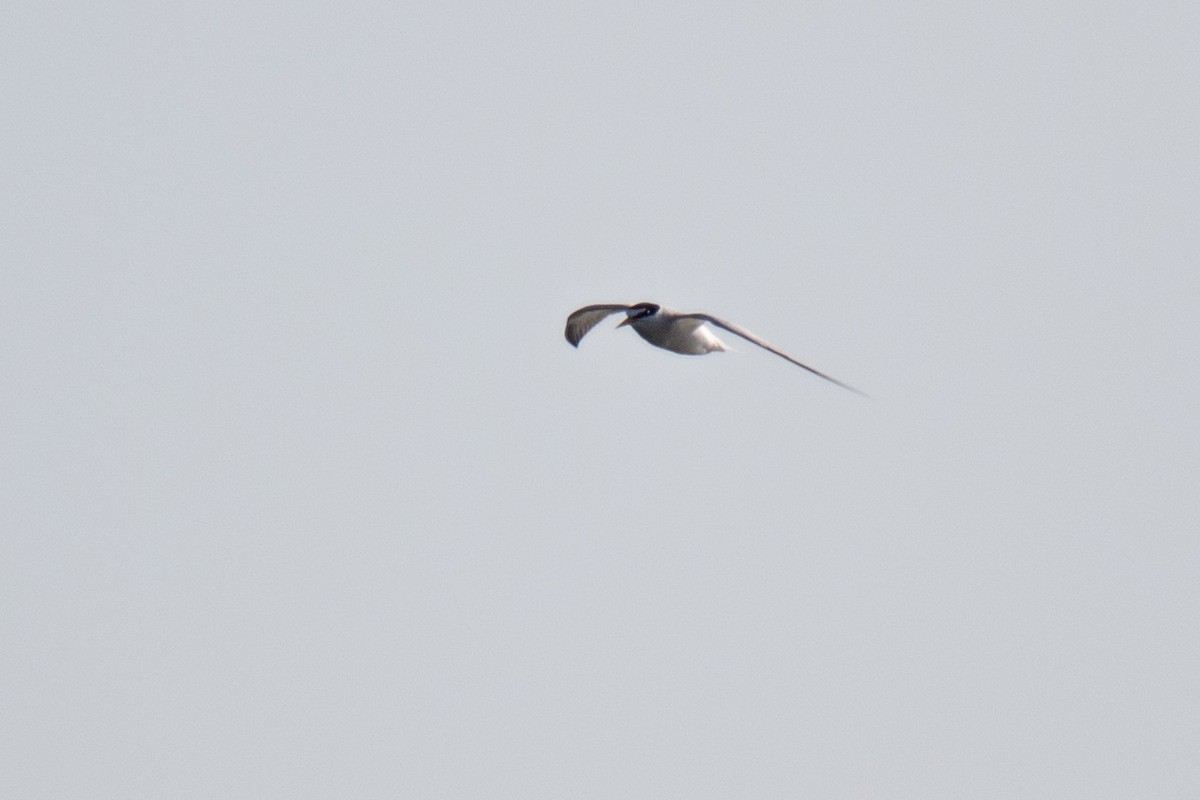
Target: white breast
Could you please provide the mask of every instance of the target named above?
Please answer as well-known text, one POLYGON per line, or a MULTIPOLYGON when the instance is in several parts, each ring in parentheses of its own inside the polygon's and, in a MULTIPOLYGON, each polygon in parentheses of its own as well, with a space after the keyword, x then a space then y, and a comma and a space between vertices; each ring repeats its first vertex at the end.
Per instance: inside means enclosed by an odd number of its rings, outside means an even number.
POLYGON ((649 317, 637 320, 631 325, 640 336, 650 343, 673 352, 689 355, 701 355, 711 352, 728 349, 704 324, 702 320, 674 318, 661 313, 649 317))

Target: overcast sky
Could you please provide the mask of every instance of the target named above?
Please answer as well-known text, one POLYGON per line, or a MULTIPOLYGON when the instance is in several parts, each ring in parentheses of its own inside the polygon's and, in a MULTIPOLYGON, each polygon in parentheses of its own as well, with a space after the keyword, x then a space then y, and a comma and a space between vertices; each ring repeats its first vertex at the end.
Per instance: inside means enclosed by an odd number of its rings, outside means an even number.
POLYGON ((1194 798, 1200 795, 1200 64, 1200 6, 1190 2, 784 3, 68 3, 11 3, 0 15, 0 404, 0 796, 13 798, 448 797, 1194 798), (741 341, 733 352, 692 359, 653 348, 609 319, 574 350, 562 339, 564 317, 581 304, 646 300, 727 317, 875 398, 866 401, 741 341))

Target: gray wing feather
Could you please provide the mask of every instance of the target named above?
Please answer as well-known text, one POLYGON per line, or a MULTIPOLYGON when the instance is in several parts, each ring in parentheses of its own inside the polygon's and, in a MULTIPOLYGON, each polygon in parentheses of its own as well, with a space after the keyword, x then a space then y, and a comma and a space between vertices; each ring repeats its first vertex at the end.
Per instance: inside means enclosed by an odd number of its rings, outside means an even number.
POLYGON ((796 359, 747 330, 734 324, 713 316, 701 313, 680 314, 679 317, 701 320, 734 334, 824 379, 861 396, 869 398, 865 393, 826 374, 796 359))
POLYGON ((571 313, 567 320, 565 331, 565 337, 572 346, 578 347, 580 341, 588 332, 600 322, 611 314, 627 310, 629 306, 621 304, 600 304, 582 307, 571 313))

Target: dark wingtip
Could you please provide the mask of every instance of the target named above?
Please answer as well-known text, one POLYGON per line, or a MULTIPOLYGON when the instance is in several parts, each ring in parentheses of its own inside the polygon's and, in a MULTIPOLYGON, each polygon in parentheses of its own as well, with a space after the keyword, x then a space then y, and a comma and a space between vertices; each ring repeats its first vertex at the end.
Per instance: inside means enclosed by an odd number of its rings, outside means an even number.
POLYGON ((875 400, 872 396, 854 387, 837 380, 828 377, 822 374, 821 376, 826 378, 838 386, 851 392, 869 401, 875 400))

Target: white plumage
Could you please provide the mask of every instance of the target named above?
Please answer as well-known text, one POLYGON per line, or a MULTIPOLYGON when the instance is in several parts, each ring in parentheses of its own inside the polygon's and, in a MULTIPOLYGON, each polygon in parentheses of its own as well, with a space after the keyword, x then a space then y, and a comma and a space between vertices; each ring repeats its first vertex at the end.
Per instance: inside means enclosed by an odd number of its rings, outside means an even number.
POLYGON ((571 313, 567 320, 565 335, 568 342, 577 347, 584 336, 603 319, 614 313, 624 312, 627 316, 617 327, 628 325, 647 342, 664 349, 686 355, 699 355, 729 349, 704 325, 707 323, 728 331, 822 378, 865 397, 862 392, 803 363, 739 326, 708 314, 679 312, 653 303, 642 302, 633 305, 613 304, 601 304, 585 306, 571 313))

